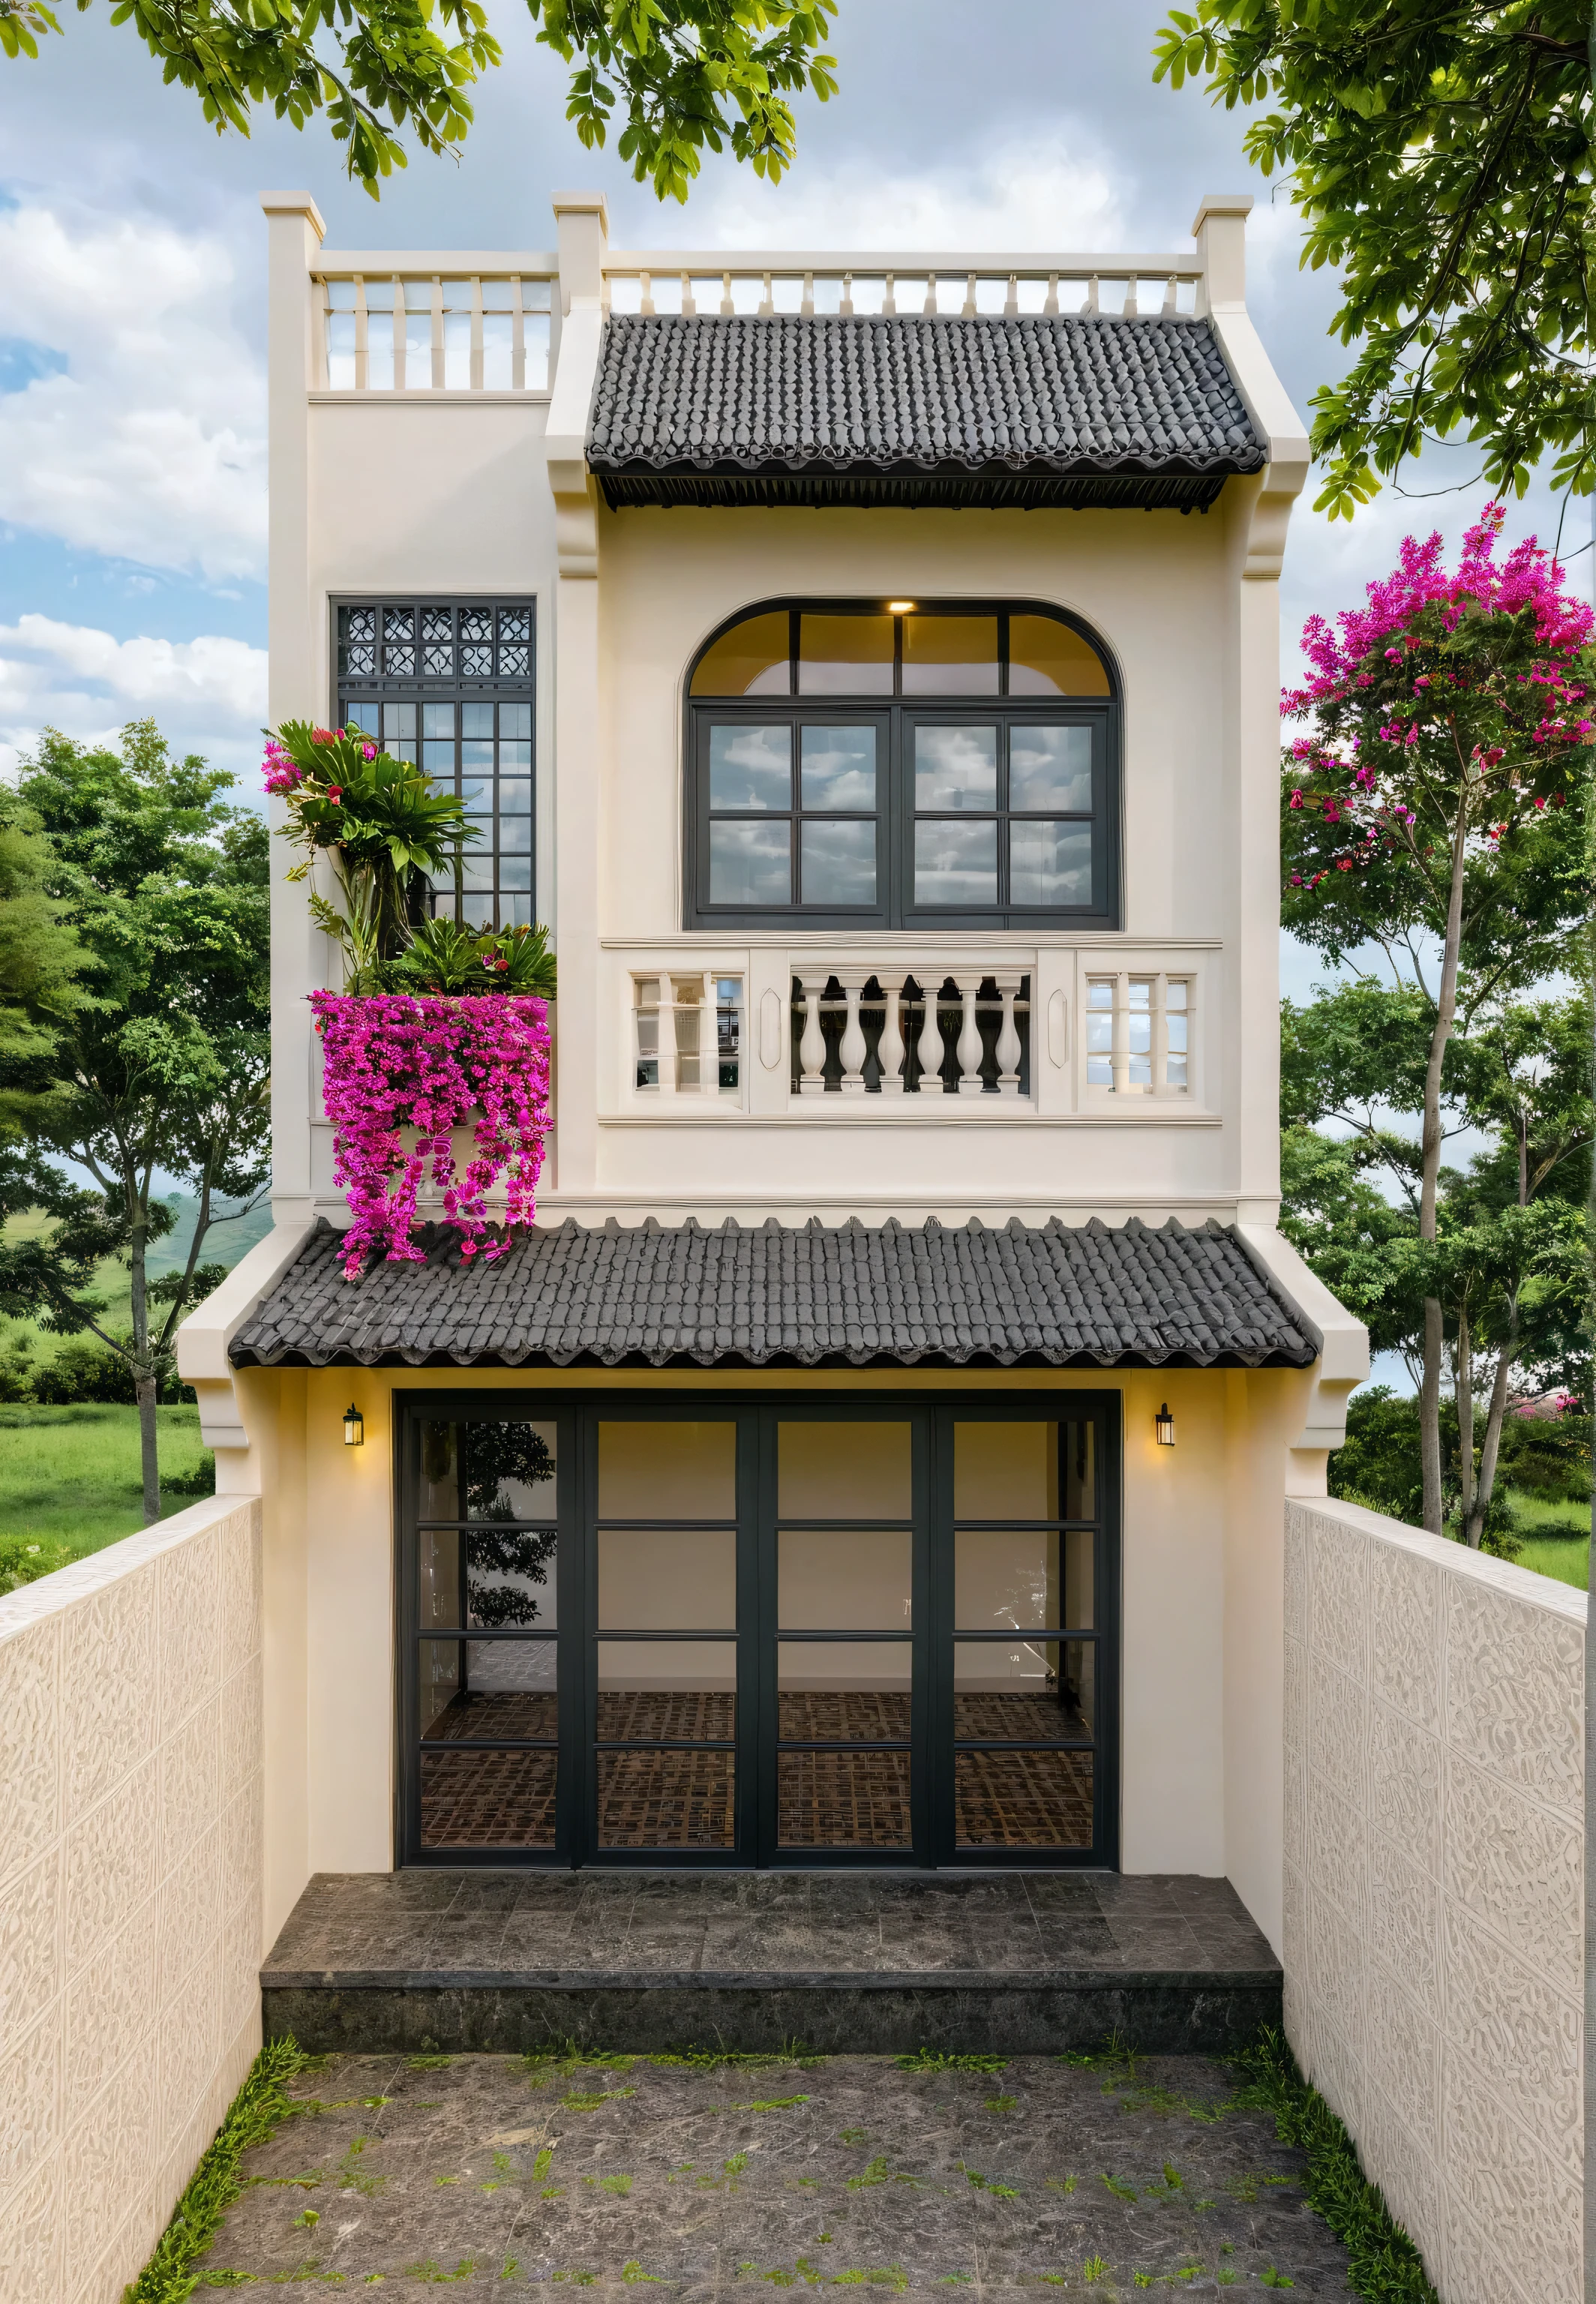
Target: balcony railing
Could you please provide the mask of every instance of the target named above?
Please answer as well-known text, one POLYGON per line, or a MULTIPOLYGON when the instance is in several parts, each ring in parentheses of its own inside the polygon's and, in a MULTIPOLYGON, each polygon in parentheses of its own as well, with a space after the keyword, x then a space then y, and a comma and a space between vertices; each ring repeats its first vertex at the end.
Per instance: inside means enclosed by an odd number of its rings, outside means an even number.
POLYGON ((1133 256, 1035 258, 868 252, 848 255, 762 254, 727 258, 724 253, 615 250, 603 265, 607 302, 614 312, 741 315, 1048 315, 1075 311, 1127 316, 1200 312, 1204 273, 1200 258, 1133 256))
POLYGON ((553 275, 477 270, 460 275, 329 269, 319 275, 320 380, 327 390, 369 392, 543 392, 548 388, 556 284, 553 275))
POLYGON ((793 982, 793 1092, 805 1097, 835 1092, 843 1096, 1029 1095, 1030 976, 1008 964, 987 967, 977 961, 960 964, 957 975, 939 975, 935 964, 921 963, 919 973, 843 967, 820 979, 818 970, 793 982))

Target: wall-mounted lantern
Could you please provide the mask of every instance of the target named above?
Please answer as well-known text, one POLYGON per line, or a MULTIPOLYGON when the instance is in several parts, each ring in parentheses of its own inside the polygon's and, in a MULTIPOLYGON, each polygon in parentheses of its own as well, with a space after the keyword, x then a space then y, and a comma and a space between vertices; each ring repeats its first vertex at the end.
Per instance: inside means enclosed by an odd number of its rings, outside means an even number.
POLYGON ((343 1434, 344 1444, 349 1446, 361 1446, 364 1442, 363 1417, 356 1405, 352 1403, 344 1413, 343 1419, 343 1434))
POLYGON ((1166 1402, 1160 1408, 1155 1419, 1155 1435, 1158 1444, 1173 1447, 1175 1444, 1175 1420, 1166 1402))

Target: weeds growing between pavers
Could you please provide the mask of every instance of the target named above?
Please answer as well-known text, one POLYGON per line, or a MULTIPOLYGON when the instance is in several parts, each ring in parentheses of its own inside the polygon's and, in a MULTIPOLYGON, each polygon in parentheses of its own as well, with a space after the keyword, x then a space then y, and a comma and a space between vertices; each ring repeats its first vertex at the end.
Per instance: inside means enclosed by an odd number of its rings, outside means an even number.
POLYGON ((441 2287, 513 2298, 531 2286, 661 2285, 692 2304, 709 2291, 871 2287, 899 2292, 967 2285, 1117 2299, 1149 2286, 1202 2295, 1291 2283, 1295 2304, 1346 2300, 1346 2255, 1304 2204, 1303 2161, 1278 2143, 1263 2107, 1201 2121, 1167 2107, 1235 2100, 1229 2075, 1208 2060, 1139 2058, 1072 2068, 1049 2058, 831 2058, 750 2099, 725 2083, 730 2059, 701 2049, 668 2061, 606 2051, 601 2061, 560 2043, 535 2060, 470 2054, 413 2070, 404 2058, 339 2058, 316 2080, 315 2115, 252 2156, 247 2184, 200 2275, 205 2285, 375 2286, 398 2300, 441 2287), (1014 2109, 990 2112, 994 2064, 1014 2109), (368 2193, 348 2184, 351 2168, 381 2187, 368 2193), (563 2099, 598 2096, 590 2111, 563 2099), (293 2225, 308 2207, 318 2224, 293 2225))

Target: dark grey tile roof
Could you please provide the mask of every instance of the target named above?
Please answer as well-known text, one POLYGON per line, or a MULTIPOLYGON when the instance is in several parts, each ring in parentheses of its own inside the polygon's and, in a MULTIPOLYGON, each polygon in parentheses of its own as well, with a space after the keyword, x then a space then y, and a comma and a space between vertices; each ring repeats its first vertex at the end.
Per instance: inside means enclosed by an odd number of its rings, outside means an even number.
POLYGON ((1201 504, 1212 500, 1227 474, 1260 470, 1266 455, 1207 319, 1084 316, 798 318, 624 316, 607 321, 590 418, 587 458, 610 502, 875 500, 1201 504))
POLYGON ((462 1262, 453 1235, 425 1234, 426 1262, 376 1262, 352 1283, 342 1276, 341 1234, 321 1221, 293 1266, 232 1343, 235 1365, 474 1366, 865 1363, 1307 1366, 1319 1355, 1320 1334, 1229 1227, 1065 1224, 1055 1217, 1040 1227, 922 1224, 743 1226, 578 1225, 515 1231, 502 1258, 462 1262))

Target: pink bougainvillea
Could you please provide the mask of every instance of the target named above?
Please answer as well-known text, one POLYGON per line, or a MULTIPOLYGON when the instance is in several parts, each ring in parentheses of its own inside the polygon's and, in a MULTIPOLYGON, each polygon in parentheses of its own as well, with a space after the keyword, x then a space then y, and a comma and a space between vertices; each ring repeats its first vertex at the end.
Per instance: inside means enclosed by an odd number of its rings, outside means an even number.
POLYGON ((345 1237, 344 1275, 354 1279, 376 1251, 393 1260, 422 1260, 413 1238, 419 1191, 429 1172, 442 1195, 444 1220, 459 1229, 463 1257, 505 1252, 489 1231, 486 1196, 503 1179, 506 1225, 531 1222, 548 1123, 549 1039, 546 1003, 536 997, 352 996, 321 991, 310 995, 324 1051, 324 1105, 335 1135, 335 1181, 344 1190, 353 1219, 345 1237), (475 1154, 460 1174, 454 1158, 451 1131, 474 1115, 475 1154), (413 1149, 403 1142, 405 1130, 414 1131, 413 1149))

